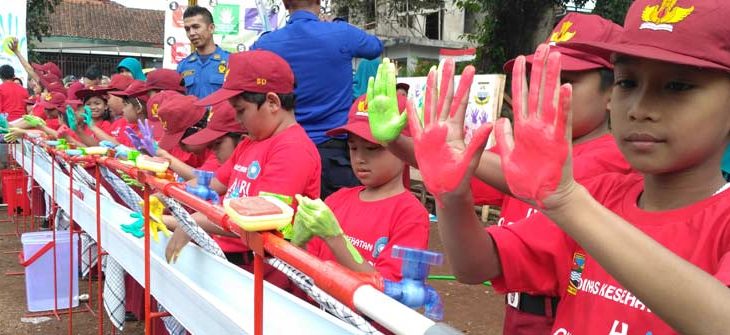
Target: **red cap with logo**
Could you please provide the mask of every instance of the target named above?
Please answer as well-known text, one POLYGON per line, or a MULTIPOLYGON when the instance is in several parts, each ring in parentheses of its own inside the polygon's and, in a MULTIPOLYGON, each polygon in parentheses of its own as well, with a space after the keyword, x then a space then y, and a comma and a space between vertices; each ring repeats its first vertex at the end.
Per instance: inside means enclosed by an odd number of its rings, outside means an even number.
POLYGON ((153 126, 153 136, 157 139, 161 138, 164 134, 164 130, 162 125, 158 117, 158 114, 160 106, 163 102, 171 98, 183 96, 178 91, 164 90, 155 94, 150 97, 146 104, 147 119, 148 119, 151 126, 153 126))
POLYGON ((181 84, 182 77, 176 71, 168 69, 158 69, 151 72, 146 75, 147 78, 144 87, 132 93, 131 95, 136 96, 146 93, 151 90, 172 90, 185 93, 185 89, 181 84))
POLYGON ((730 16, 730 2, 717 0, 638 0, 633 2, 626 16, 623 33, 618 40, 612 43, 568 43, 566 47, 609 56, 615 53, 672 63, 730 72, 730 26, 726 21, 730 16))
POLYGON ((162 148, 169 151, 179 144, 188 128, 192 127, 202 119, 206 111, 205 107, 194 106, 198 99, 194 96, 187 96, 182 95, 166 99, 159 105, 158 116, 164 130, 164 134, 158 144, 162 148))
POLYGON ((261 50, 255 50, 230 55, 228 64, 229 68, 222 88, 198 102, 198 105, 203 106, 213 105, 244 92, 261 93, 277 93, 286 94, 294 92, 294 75, 288 63, 282 58, 273 52, 261 50))
POLYGON ((60 78, 57 76, 51 73, 41 73, 43 74, 39 74, 40 82, 43 87, 46 87, 52 83, 57 82, 61 82, 60 78))
POLYGON ((57 92, 52 92, 44 94, 41 98, 40 103, 45 109, 62 109, 66 102, 66 97, 63 93, 57 92))
POLYGON ((224 101, 212 106, 210 114, 209 114, 206 128, 184 139, 183 138, 183 143, 190 145, 201 145, 209 143, 229 133, 245 133, 246 129, 242 126, 240 122, 236 120, 236 110, 232 107, 228 101, 224 101))
MULTIPOLYGON (((334 137, 348 133, 355 134, 372 143, 378 143, 372 135, 369 123, 368 112, 368 108, 365 94, 356 99, 351 108, 348 117, 348 122, 344 126, 330 130, 326 134, 327 136, 334 137)), ((398 108, 402 114, 405 111, 407 104, 407 97, 398 94, 398 108)), ((404 135, 408 136, 408 135, 404 130, 404 135)))
POLYGON ((64 85, 60 81, 56 81, 51 83, 46 86, 45 87, 48 92, 56 92, 61 93, 65 95, 67 94, 67 90, 64 85))
MULTIPOLYGON (((584 71, 605 68, 612 68, 609 58, 599 53, 594 53, 565 48, 562 46, 566 43, 581 42, 612 42, 617 40, 623 31, 622 27, 612 22, 597 15, 584 14, 578 13, 569 13, 558 23, 550 35, 547 42, 551 45, 551 49, 556 50, 561 52, 562 71, 584 71)), ((506 73, 511 73, 515 59, 506 62, 503 68, 506 73)), ((533 54, 526 57, 526 63, 531 64, 533 59, 533 54)))

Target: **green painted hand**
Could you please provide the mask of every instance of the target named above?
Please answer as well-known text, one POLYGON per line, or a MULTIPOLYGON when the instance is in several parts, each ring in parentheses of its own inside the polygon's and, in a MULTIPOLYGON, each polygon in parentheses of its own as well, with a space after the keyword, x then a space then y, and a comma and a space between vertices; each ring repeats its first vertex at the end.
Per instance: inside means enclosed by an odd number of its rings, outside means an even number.
POLYGON ((71 106, 67 105, 66 108, 66 114, 68 126, 71 130, 76 131, 78 130, 76 116, 75 112, 71 106))
POLYGON ((396 91, 396 72, 395 65, 386 57, 378 67, 377 76, 369 78, 367 93, 367 106, 369 123, 373 137, 382 144, 386 144, 396 139, 399 135, 406 124, 407 120, 407 113, 401 113, 398 107, 398 99, 396 91))
POLYGON ((92 116, 92 112, 89 106, 84 106, 84 110, 83 115, 85 122, 85 123, 89 128, 93 127, 94 123, 93 117, 92 116))
POLYGON ((41 125, 45 125, 45 121, 42 119, 36 116, 32 115, 25 115, 24 114, 23 119, 26 123, 32 127, 37 127, 41 125))
MULTIPOLYGON (((295 218, 293 226, 290 230, 291 234, 289 237, 291 243, 295 245, 300 247, 304 247, 314 236, 312 232, 307 228, 306 224, 301 222, 301 218, 298 214, 295 218)), ((285 238, 287 237, 285 233, 285 238)))
POLYGON ((298 206, 297 213, 295 219, 295 230, 298 223, 304 225, 312 234, 324 238, 338 236, 344 234, 334 214, 321 199, 313 200, 300 195, 296 195, 298 206))

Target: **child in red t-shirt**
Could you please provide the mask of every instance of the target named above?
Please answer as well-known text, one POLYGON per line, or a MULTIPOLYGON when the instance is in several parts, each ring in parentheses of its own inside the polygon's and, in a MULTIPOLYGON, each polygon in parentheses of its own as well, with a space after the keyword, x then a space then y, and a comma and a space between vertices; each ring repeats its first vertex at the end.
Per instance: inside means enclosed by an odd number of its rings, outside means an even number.
MULTIPOLYGON (((403 178, 404 163, 376 141, 372 136, 368 122, 368 115, 365 94, 355 101, 351 108, 348 123, 342 127, 328 131, 327 136, 339 136, 347 134, 353 172, 363 186, 341 189, 326 198, 316 210, 326 212, 313 213, 307 205, 299 206, 294 226, 327 225, 335 229, 335 234, 321 234, 321 230, 314 227, 313 234, 318 235, 307 244, 307 251, 323 260, 334 260, 354 271, 365 272, 378 272, 386 279, 398 282, 401 278, 401 260, 391 257, 393 245, 421 249, 428 249, 429 225, 428 212, 416 197, 404 187, 403 178), (351 254, 348 244, 360 255, 351 254)), ((297 227, 292 241, 297 244, 306 244, 308 229, 297 227)), ((405 110, 406 97, 399 97, 399 106, 401 111, 405 110)))
MULTIPOLYGON (((560 54, 542 45, 535 55, 529 92, 525 80, 525 58, 517 58, 513 80, 515 115, 514 131, 506 120, 500 120, 496 126, 503 172, 511 193, 536 204, 541 212, 510 226, 482 228, 473 212, 469 181, 486 136, 464 150, 463 135, 456 130, 464 111, 457 107, 451 111, 456 116, 426 123, 425 130, 412 118, 417 160, 426 168, 422 172, 426 185, 440 200, 438 212, 442 238, 459 281, 470 283, 491 280, 498 291, 516 290, 560 296, 553 334, 721 334, 730 329, 730 214, 728 185, 719 170, 721 157, 730 140, 730 56, 724 22, 730 13, 730 4, 723 2, 659 2, 655 0, 635 0, 627 15, 622 36, 615 43, 576 43, 565 47, 613 56, 616 81, 610 104, 612 131, 623 154, 639 174, 605 174, 578 184, 573 177, 569 143, 571 96, 571 85, 559 86, 560 54), (434 152, 454 160, 454 164, 434 165, 434 152), (441 141, 433 137, 442 134, 444 125, 450 129, 441 141)), ((451 90, 441 93, 449 98, 451 90)))
MULTIPOLYGON (((243 138, 245 130, 236 119, 236 111, 226 100, 211 107, 208 119, 207 126, 203 129, 183 138, 182 143, 188 147, 205 147, 208 154, 204 163, 196 169, 214 172, 224 164, 233 153, 237 146, 243 138)), ((195 178, 193 171, 195 168, 163 150, 158 150, 158 155, 171 161, 170 168, 179 176, 186 180, 190 180, 195 178)))
MULTIPOLYGON (((186 96, 176 92, 162 100, 157 111, 158 125, 164 131, 158 143, 159 148, 156 154, 161 157, 173 159, 171 167, 175 172, 184 172, 179 163, 195 168, 202 166, 209 154, 204 145, 192 146, 184 144, 182 140, 202 129, 207 121, 207 112, 205 107, 195 105, 199 100, 194 96, 186 96)), ((153 95, 151 99, 154 99, 165 92, 153 95)), ((182 177, 189 177, 184 179, 190 179, 190 175, 182 177)))
MULTIPOLYGON (((212 189, 228 198, 255 196, 261 191, 292 197, 299 194, 318 199, 320 188, 320 159, 316 148, 296 120, 294 114, 294 77, 290 67, 280 56, 267 51, 250 51, 231 55, 229 62, 229 73, 223 88, 196 103, 203 106, 213 105, 227 99, 236 111, 236 118, 247 130, 249 135, 238 145, 230 158, 217 171, 210 185, 212 189)), ((167 260, 172 260, 190 239, 182 230, 175 230, 166 250, 167 260)), ((238 263, 248 270, 252 268, 249 250, 237 236, 227 248, 238 254, 236 258, 244 258, 238 263)), ((204 230, 218 235, 236 237, 233 234, 208 221, 204 215, 197 213, 192 215, 204 230)), ((267 271, 273 276, 280 274, 272 268, 267 271)), ((283 286, 286 281, 284 276, 277 284, 283 286)), ((175 224, 168 228, 175 229, 175 224)))

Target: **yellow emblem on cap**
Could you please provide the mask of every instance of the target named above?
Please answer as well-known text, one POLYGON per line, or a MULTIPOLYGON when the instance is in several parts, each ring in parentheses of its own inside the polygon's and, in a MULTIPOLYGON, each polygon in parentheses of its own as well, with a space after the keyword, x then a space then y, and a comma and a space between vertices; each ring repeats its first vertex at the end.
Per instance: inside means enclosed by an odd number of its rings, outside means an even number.
POLYGON ((559 31, 554 31, 550 38, 549 43, 550 45, 554 45, 558 43, 566 42, 570 40, 576 35, 576 31, 569 31, 573 24, 573 22, 569 21, 564 21, 559 31))
POLYGON ((152 104, 150 112, 152 116, 157 117, 159 119, 158 115, 159 103, 156 103, 152 104))
POLYGON ((257 78, 256 81, 256 85, 261 86, 265 86, 267 83, 267 79, 263 78, 257 78))
POLYGON ((52 95, 49 93, 45 93, 43 98, 45 99, 43 100, 50 101, 52 100, 52 95))
POLYGON ((641 24, 640 29, 648 29, 657 31, 661 30, 671 32, 673 31, 673 25, 682 21, 692 14, 695 8, 694 5, 688 8, 684 8, 676 6, 677 0, 662 0, 661 4, 652 6, 648 6, 643 10, 641 19, 644 23, 641 24))
POLYGON ((363 116, 368 116, 367 103, 366 99, 364 99, 359 102, 358 102, 356 115, 363 116))

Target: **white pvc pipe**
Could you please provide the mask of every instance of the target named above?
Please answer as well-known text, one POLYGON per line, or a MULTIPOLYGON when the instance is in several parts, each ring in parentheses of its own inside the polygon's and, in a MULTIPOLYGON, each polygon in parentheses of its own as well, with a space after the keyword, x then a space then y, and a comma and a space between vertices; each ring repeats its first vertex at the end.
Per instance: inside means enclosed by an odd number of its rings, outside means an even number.
POLYGON ((382 292, 369 285, 365 285, 360 287, 355 291, 353 299, 354 304, 357 309, 387 328, 397 334, 425 334, 427 330, 435 325, 435 322, 427 318, 416 311, 400 303, 389 297, 382 292))

